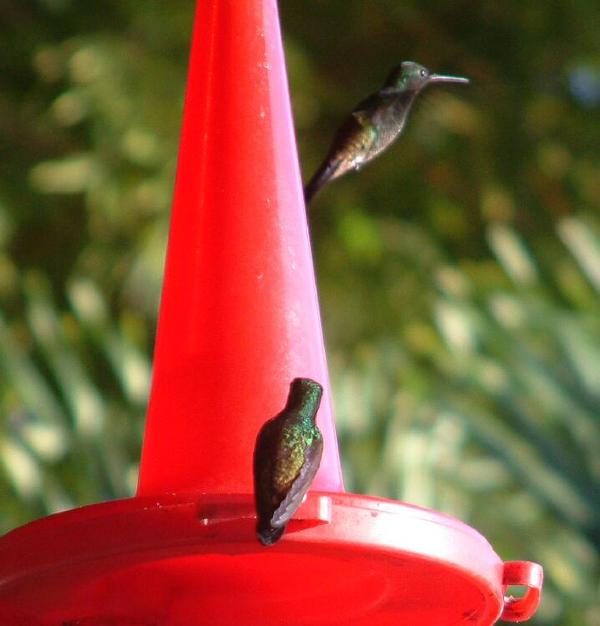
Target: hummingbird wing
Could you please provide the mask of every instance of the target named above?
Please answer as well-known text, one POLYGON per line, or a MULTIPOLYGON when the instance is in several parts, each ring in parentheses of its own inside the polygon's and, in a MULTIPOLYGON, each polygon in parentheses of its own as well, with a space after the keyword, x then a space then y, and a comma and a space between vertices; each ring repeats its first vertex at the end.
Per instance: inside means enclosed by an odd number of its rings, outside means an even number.
POLYGON ((368 120, 361 111, 354 111, 344 122, 337 131, 333 139, 330 149, 322 163, 306 185, 304 191, 305 201, 307 205, 311 202, 312 198, 328 183, 352 169, 359 169, 363 161, 363 155, 368 149, 368 145, 373 140, 371 130, 368 126, 368 120))
POLYGON ((345 167, 344 172, 350 169, 359 170, 366 161, 377 139, 378 133, 377 127, 374 126, 368 112, 364 110, 354 110, 352 116, 356 123, 354 132, 348 133, 347 145, 351 148, 347 152, 344 164, 345 167))
POLYGON ((354 169, 359 169, 365 164, 370 161, 388 146, 399 133, 402 127, 393 121, 394 105, 398 98, 397 93, 392 90, 383 89, 371 95, 357 105, 352 114, 365 129, 362 133, 361 160, 354 165, 354 169))
POLYGON ((337 165, 335 173, 330 180, 339 176, 352 169, 358 170, 378 153, 381 140, 382 117, 384 117, 390 105, 394 100, 394 95, 383 90, 373 93, 356 105, 351 114, 338 131, 334 140, 330 161, 336 161, 337 165))
POLYGON ((358 170, 368 160, 378 144, 379 128, 376 117, 383 101, 387 103, 391 98, 391 94, 377 92, 367 97, 357 105, 335 133, 331 146, 324 160, 306 185, 304 191, 305 201, 307 206, 316 194, 327 184, 331 181, 351 170, 358 170))
POLYGON ((273 451, 276 447, 279 434, 280 428, 276 420, 272 419, 264 424, 258 435, 254 453, 254 467, 255 497, 258 515, 261 520, 268 520, 271 516, 273 509, 271 485, 274 463, 273 451))
POLYGON ((289 491, 273 513, 270 523, 273 528, 277 528, 284 527, 289 521, 299 507, 313 480, 319 467, 323 449, 323 444, 322 439, 317 439, 306 451, 305 461, 301 467, 299 472, 292 484, 289 491))

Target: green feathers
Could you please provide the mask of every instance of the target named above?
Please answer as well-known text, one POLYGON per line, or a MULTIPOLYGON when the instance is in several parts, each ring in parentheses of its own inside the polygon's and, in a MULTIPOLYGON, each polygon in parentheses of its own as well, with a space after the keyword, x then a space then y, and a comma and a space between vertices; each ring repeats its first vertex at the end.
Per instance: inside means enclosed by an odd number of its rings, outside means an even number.
POLYGON ((265 545, 271 545, 280 538, 287 524, 301 503, 312 482, 320 464, 323 445, 322 435, 315 423, 315 418, 321 401, 322 387, 315 381, 304 378, 297 378, 292 381, 285 409, 274 418, 266 422, 259 432, 256 443, 254 457, 254 473, 257 516, 257 537, 265 545))

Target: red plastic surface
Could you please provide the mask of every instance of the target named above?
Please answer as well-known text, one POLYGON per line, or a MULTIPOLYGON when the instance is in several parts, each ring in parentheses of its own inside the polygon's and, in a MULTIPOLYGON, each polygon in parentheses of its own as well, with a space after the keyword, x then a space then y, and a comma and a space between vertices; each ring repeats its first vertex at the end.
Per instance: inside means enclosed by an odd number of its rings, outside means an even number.
POLYGON ((343 490, 311 253, 290 106, 276 4, 274 0, 206 0, 198 3, 187 89, 176 185, 154 362, 153 381, 140 472, 139 495, 186 490, 239 493, 252 492, 252 455, 256 434, 264 422, 283 408, 292 378, 312 377, 325 387, 317 422, 324 435, 324 455, 313 488, 331 491, 343 490))
POLYGON ((515 622, 527 621, 536 611, 541 599, 541 591, 543 583, 543 569, 539 564, 530 562, 514 561, 504 563, 503 579, 504 591, 510 586, 525 586, 527 590, 523 596, 516 598, 511 596, 505 597, 505 605, 502 614, 502 619, 506 621, 515 622))
POLYGON ((295 147, 275 0, 201 0, 198 5, 148 417, 137 497, 90 506, 48 517, 18 529, 0 539, 0 624, 8 626, 245 626, 341 624, 352 626, 424 626, 489 625, 501 615, 507 620, 525 620, 536 610, 542 582, 540 566, 525 562, 503 563, 480 534, 459 521, 439 513, 391 501, 343 493, 311 256, 295 147), (277 544, 267 549, 256 540, 252 486, 252 452, 258 428, 283 407, 291 379, 306 375, 323 383, 325 395, 317 421, 325 436, 323 461, 312 490, 277 544), (508 586, 528 587, 522 598, 503 598, 508 586))
MULTIPOLYGON (((264 548, 255 539, 252 495, 225 496, 187 495, 138 498, 95 505, 46 518, 11 532, 0 544, 0 623, 32 626, 106 626, 287 625, 324 624, 358 626, 428 626, 485 625, 493 623, 503 610, 502 583, 540 588, 539 566, 526 563, 503 564, 483 537, 465 524, 439 513, 386 500, 348 494, 312 493, 290 524, 284 538, 271 548, 264 548)), ((510 602, 502 618, 514 620, 510 602)))

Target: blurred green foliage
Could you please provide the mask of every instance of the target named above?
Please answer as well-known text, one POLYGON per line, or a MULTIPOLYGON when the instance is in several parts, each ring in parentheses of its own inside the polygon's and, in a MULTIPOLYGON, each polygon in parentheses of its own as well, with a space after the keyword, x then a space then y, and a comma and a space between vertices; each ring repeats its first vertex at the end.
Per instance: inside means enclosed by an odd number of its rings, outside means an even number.
MULTIPOLYGON (((600 37, 600 5, 593 0, 542 2, 398 2, 394 0, 285 0, 281 10, 299 148, 306 176, 318 165, 339 122, 359 99, 378 87, 392 65, 413 58, 436 71, 470 76, 470 88, 431 89, 423 96, 402 138, 391 150, 363 170, 332 183, 315 202, 311 223, 347 486, 351 490, 402 499, 450 513, 481 529, 504 559, 533 559, 545 565, 547 580, 543 605, 533 624, 600 625, 600 302, 600 37)), ((165 246, 193 10, 192 0, 159 3, 148 0, 3 0, 0 7, 0 483, 2 498, 0 525, 3 531, 49 512, 134 492, 165 246)))

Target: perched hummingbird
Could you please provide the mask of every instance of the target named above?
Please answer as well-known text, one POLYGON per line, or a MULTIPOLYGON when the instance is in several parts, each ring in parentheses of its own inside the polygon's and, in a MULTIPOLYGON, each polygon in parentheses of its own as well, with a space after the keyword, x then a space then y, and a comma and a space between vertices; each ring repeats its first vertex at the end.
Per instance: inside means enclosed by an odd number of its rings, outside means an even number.
POLYGON ((420 92, 428 85, 434 83, 468 83, 470 79, 459 77, 440 75, 432 73, 426 68, 414 62, 406 61, 393 69, 380 90, 372 94, 358 104, 336 133, 329 152, 321 165, 305 187, 304 193, 307 206, 325 184, 352 169, 357 170, 388 147, 402 131, 413 103, 420 92))
POLYGON ((322 435, 315 422, 315 417, 320 404, 322 393, 322 386, 309 378, 297 378, 292 381, 286 406, 279 414, 265 423, 258 434, 254 455, 254 474, 257 517, 257 537, 262 544, 271 545, 279 540, 291 518, 300 505, 314 478, 321 460, 323 445, 322 435))

